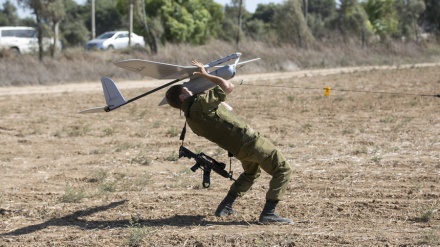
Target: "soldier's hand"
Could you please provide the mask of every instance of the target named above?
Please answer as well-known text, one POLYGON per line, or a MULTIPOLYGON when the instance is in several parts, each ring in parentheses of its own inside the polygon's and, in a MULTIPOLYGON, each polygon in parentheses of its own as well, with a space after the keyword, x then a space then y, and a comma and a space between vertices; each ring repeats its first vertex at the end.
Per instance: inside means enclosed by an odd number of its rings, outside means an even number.
POLYGON ((193 61, 192 62, 193 65, 198 67, 200 71, 198 73, 197 71, 192 74, 195 75, 203 75, 207 74, 207 73, 203 64, 195 60, 193 61))

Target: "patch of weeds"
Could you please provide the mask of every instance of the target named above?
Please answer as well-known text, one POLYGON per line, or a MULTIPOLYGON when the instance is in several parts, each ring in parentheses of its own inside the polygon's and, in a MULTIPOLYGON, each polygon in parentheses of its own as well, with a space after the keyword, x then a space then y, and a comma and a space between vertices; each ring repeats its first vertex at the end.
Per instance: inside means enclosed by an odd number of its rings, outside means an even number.
POLYGON ((131 218, 130 223, 130 224, 128 228, 128 236, 125 242, 125 244, 131 247, 142 246, 143 246, 144 242, 144 239, 149 232, 149 228, 145 226, 141 226, 137 221, 133 221, 131 218))
POLYGON ((147 129, 143 128, 140 130, 136 131, 133 135, 133 136, 141 138, 144 138, 148 136, 148 132, 147 129))
POLYGON ((335 99, 335 102, 340 102, 344 100, 345 99, 341 96, 337 96, 335 99))
POLYGON ((438 233, 438 231, 436 231, 433 229, 431 229, 431 230, 423 232, 421 235, 421 238, 419 244, 422 245, 436 246, 440 245, 440 237, 438 233))
POLYGON ((380 123, 394 123, 396 122, 396 118, 393 116, 388 116, 384 118, 379 120, 380 123))
POLYGON ((214 150, 214 155, 212 156, 220 156, 224 154, 225 150, 221 148, 217 147, 219 148, 216 148, 215 152, 214 150))
POLYGON ((361 146, 363 147, 359 147, 353 151, 354 156, 355 155, 362 154, 368 154, 368 148, 365 146, 361 146))
POLYGON ((120 190, 123 191, 140 191, 147 185, 151 183, 151 176, 146 175, 142 175, 139 177, 131 179, 129 178, 125 180, 124 181, 120 187, 120 190))
POLYGON ((115 129, 111 127, 108 127, 103 130, 105 136, 111 136, 116 133, 115 129))
POLYGON ((100 169, 94 172, 89 180, 89 182, 97 182, 101 183, 102 182, 108 177, 108 173, 107 171, 103 169, 100 169))
POLYGON ((266 105, 267 108, 269 109, 279 106, 280 102, 280 100, 270 100, 266 105))
POLYGON ((416 100, 414 99, 410 101, 409 104, 411 107, 414 107, 418 105, 420 103, 416 100))
POLYGON ((255 246, 259 246, 262 247, 267 245, 265 240, 263 239, 255 239, 255 246))
POLYGON ((152 125, 153 128, 159 128, 162 124, 163 123, 159 120, 155 120, 152 125))
POLYGON ((166 161, 177 161, 179 158, 176 152, 174 150, 170 155, 165 158, 166 161))
POLYGON ((135 179, 133 183, 134 185, 138 187, 142 187, 150 183, 151 181, 151 176, 145 175, 144 175, 140 176, 141 177, 135 179))
POLYGON ((417 186, 412 187, 408 190, 408 194, 411 195, 417 193, 419 193, 421 190, 421 185, 419 184, 415 185, 417 186))
POLYGON ((56 137, 65 137, 63 136, 72 137, 78 137, 87 135, 90 131, 90 126, 87 124, 83 124, 79 125, 75 125, 66 127, 63 127, 61 131, 57 131, 54 135, 56 137))
POLYGON ((65 193, 60 199, 61 202, 66 203, 79 203, 80 201, 86 197, 85 189, 82 187, 75 187, 69 184, 66 184, 65 189, 65 193))
POLYGON ((415 221, 420 222, 426 223, 428 222, 433 218, 434 214, 437 210, 433 209, 425 209, 420 211, 420 216, 415 218, 415 221))
POLYGON ((150 165, 152 160, 143 152, 139 152, 135 157, 131 159, 130 163, 134 163, 147 166, 150 165))
POLYGON ((29 133, 27 135, 26 133, 26 137, 28 135, 37 135, 42 134, 42 133, 41 129, 37 126, 32 126, 29 133))
POLYGON ((179 135, 180 134, 180 130, 177 127, 173 126, 166 132, 166 135, 169 137, 175 137, 179 135))
POLYGON ((374 155, 372 159, 371 159, 374 163, 379 164, 381 163, 382 157, 380 155, 376 154, 377 155, 374 155))
POLYGON ((116 190, 116 183, 114 182, 108 182, 104 183, 101 183, 98 187, 98 191, 102 193, 104 193, 115 192, 116 190))
POLYGON ((300 130, 304 132, 305 131, 307 131, 311 129, 312 127, 312 125, 308 123, 307 123, 303 125, 302 125, 300 130))
POLYGON ((35 217, 42 220, 46 220, 51 218, 52 213, 48 208, 46 205, 45 206, 37 208, 35 213, 35 217))
POLYGON ((200 190, 205 189, 199 184, 195 185, 191 188, 195 190, 200 190))
POLYGON ((37 119, 37 123, 41 123, 39 124, 46 123, 48 121, 48 117, 46 116, 41 116, 37 119))
POLYGON ((194 173, 193 172, 189 167, 185 167, 187 168, 184 168, 177 173, 178 177, 181 177, 182 175, 184 176, 190 174, 194 173))
POLYGON ((115 173, 114 175, 117 180, 121 180, 125 178, 127 175, 128 174, 122 173, 115 173))
POLYGON ((96 150, 93 150, 89 153, 92 154, 97 155, 105 153, 104 151, 99 149, 94 149, 96 150))
MULTIPOLYGON (((193 180, 189 179, 186 179, 187 175, 193 173, 189 167, 186 167, 177 172, 173 173, 170 182, 166 185, 170 188, 193 188, 193 180)), ((204 172, 199 169, 195 172, 204 172)))
POLYGON ((142 119, 147 115, 147 110, 143 110, 143 111, 139 113, 139 118, 142 119))
POLYGON ((347 135, 355 133, 354 132, 354 130, 352 129, 344 129, 342 132, 343 135, 347 135))
POLYGON ((87 135, 90 131, 90 126, 86 124, 82 124, 84 125, 77 125, 69 127, 64 130, 66 133, 68 137, 76 137, 83 136, 87 135))
POLYGON ((289 102, 293 102, 295 98, 294 96, 288 96, 287 98, 289 102))
POLYGON ((197 145, 194 149, 194 153, 199 154, 197 153, 203 152, 202 147, 198 146, 197 145))
POLYGON ((123 143, 119 143, 116 148, 115 150, 116 152, 120 152, 125 150, 138 148, 142 146, 141 145, 140 143, 124 142, 123 143))

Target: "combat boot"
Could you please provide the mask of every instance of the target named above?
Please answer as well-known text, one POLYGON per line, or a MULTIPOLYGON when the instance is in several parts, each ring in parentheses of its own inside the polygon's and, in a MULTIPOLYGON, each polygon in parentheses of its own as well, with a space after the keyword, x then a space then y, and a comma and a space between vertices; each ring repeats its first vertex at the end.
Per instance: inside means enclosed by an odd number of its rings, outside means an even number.
POLYGON ((236 215, 236 212, 232 209, 232 205, 237 197, 236 195, 229 191, 227 195, 219 205, 216 211, 215 212, 215 216, 220 217, 225 217, 229 215, 236 215))
POLYGON ((264 224, 290 224, 294 223, 290 219, 281 217, 275 213, 275 209, 278 202, 278 201, 268 199, 259 218, 259 223, 264 224))

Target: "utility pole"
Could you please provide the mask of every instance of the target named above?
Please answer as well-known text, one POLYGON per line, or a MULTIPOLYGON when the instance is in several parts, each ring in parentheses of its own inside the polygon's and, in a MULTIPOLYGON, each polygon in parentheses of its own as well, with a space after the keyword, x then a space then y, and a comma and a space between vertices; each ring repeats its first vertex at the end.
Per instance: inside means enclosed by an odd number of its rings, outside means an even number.
POLYGON ((242 25, 242 12, 243 4, 243 0, 239 0, 238 13, 238 31, 236 39, 236 44, 239 49, 240 44, 240 40, 242 25))
POLYGON ((130 1, 129 12, 129 40, 128 47, 131 48, 131 42, 132 44, 131 40, 133 29, 133 0, 130 1))
POLYGON ((92 39, 95 39, 96 35, 96 31, 95 16, 95 0, 92 0, 91 7, 91 17, 92 21, 91 19, 92 28, 91 26, 92 32, 92 39))

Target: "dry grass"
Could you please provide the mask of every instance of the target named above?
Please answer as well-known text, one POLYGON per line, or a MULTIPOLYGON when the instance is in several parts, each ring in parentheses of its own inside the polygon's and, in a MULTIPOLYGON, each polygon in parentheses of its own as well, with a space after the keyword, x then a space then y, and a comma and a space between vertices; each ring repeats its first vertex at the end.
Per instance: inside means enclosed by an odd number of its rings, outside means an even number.
POLYGON ((438 62, 440 58, 440 46, 434 43, 427 43, 422 45, 394 43, 386 45, 380 45, 372 46, 367 49, 362 49, 356 44, 339 45, 329 44, 316 50, 308 50, 285 46, 278 46, 257 42, 250 42, 244 43, 238 48, 228 43, 217 41, 213 41, 203 46, 194 46, 186 44, 160 46, 158 55, 150 55, 146 50, 93 52, 86 52, 81 48, 73 48, 65 50, 56 60, 46 57, 43 62, 38 61, 37 56, 25 56, 13 57, 4 52, 0 52, 0 72, 0 86, 58 84, 76 82, 97 81, 104 76, 113 78, 117 80, 141 80, 142 76, 116 67, 113 63, 124 59, 137 58, 175 64, 188 65, 193 58, 203 62, 208 62, 239 51, 243 54, 242 60, 262 57, 260 61, 246 65, 241 69, 240 73, 261 73, 281 71, 293 71, 308 68, 328 68, 367 65, 394 65, 427 62, 438 62))

